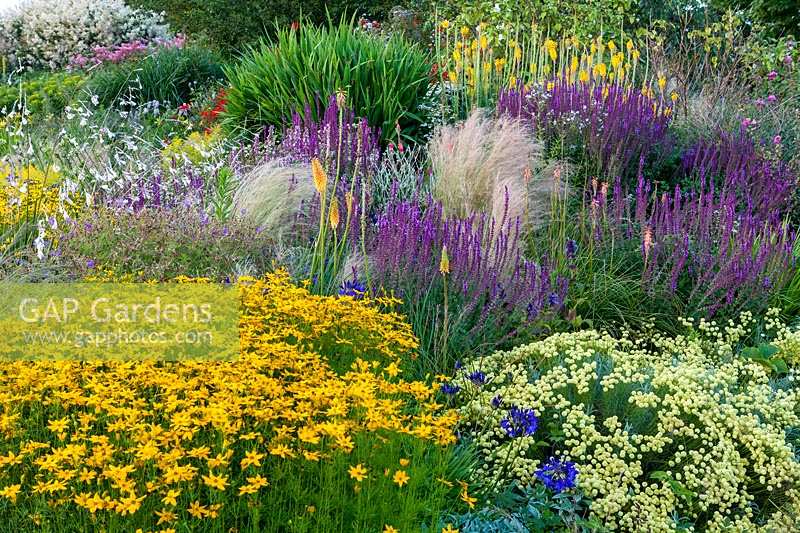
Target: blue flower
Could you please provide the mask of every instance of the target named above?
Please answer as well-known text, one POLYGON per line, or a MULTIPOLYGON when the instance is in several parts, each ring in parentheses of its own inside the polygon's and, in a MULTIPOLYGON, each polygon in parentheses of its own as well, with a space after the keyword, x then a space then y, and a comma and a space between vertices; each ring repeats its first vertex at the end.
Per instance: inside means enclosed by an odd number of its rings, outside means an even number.
POLYGON ((460 391, 460 387, 457 385, 449 383, 443 383, 440 387, 441 392, 447 395, 455 395, 460 391))
POLYGON ((491 405, 495 408, 500 408, 502 404, 502 396, 500 395, 496 395, 491 401, 491 405))
POLYGON ((575 485, 578 471, 574 463, 570 461, 562 461, 552 456, 544 465, 535 472, 536 477, 542 481, 547 488, 557 493, 573 488, 575 485))
POLYGON ((359 280, 354 278, 354 279, 349 281, 345 281, 341 286, 338 293, 341 296, 350 296, 356 299, 362 299, 366 292, 366 286, 361 282, 359 280))
POLYGON ((484 372, 480 371, 475 371, 470 373, 467 377, 470 381, 476 385, 481 386, 486 383, 486 376, 484 372))
POLYGON ((512 439, 524 435, 526 436, 531 435, 538 429, 538 420, 533 409, 520 408, 516 406, 512 406, 509 411, 507 417, 500 421, 500 425, 512 439))
POLYGON ((572 239, 568 239, 565 246, 565 250, 567 258, 574 259, 577 253, 578 245, 576 241, 572 239))
POLYGON ((88 269, 92 269, 95 268, 95 261, 91 259, 89 259, 88 261, 87 259, 86 265, 88 269))
POLYGON ((548 302, 550 306, 554 307, 559 306, 561 302, 560 299, 559 295, 556 293, 551 293, 548 298, 548 302))
POLYGON ((456 360, 456 361, 454 366, 455 370, 460 370, 463 368, 463 364, 460 360, 456 360))

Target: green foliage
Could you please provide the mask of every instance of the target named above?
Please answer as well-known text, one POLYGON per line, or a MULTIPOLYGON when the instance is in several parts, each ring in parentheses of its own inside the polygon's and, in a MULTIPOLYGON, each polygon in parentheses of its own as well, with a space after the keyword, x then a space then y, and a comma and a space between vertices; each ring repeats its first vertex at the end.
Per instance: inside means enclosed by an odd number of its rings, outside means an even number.
POLYGON ((363 0, 273 0, 266 2, 259 0, 238 0, 234 2, 227 0, 134 0, 132 4, 164 13, 172 28, 193 36, 205 38, 214 48, 229 53, 236 53, 257 42, 260 38, 274 35, 276 28, 287 27, 293 22, 303 19, 320 25, 328 20, 328 15, 336 21, 342 16, 363 15, 373 19, 384 20, 395 5, 408 2, 388 0, 367 1, 363 0))
POLYGON ((505 491, 498 493, 491 504, 475 512, 471 512, 447 519, 462 530, 477 533, 527 533, 531 531, 544 531, 562 533, 587 532, 601 532, 606 531, 598 520, 587 520, 589 500, 579 492, 573 491, 554 494, 540 484, 522 487, 517 482, 512 482, 505 491))
POLYGON ((524 2, 509 0, 482 0, 478 1, 460 0, 445 0, 441 2, 431 2, 440 9, 439 18, 448 18, 458 25, 465 25, 473 27, 481 23, 486 23, 489 33, 500 33, 510 31, 517 27, 526 28, 535 23, 541 29, 553 35, 566 34, 584 38, 597 35, 601 33, 610 37, 616 35, 622 28, 635 23, 635 3, 631 0, 584 0, 580 1, 558 0, 535 0, 524 2))
POLYGON ((765 25, 774 36, 789 35, 800 36, 800 8, 795 0, 712 0, 711 5, 721 11, 729 9, 742 10, 750 18, 765 25))
POLYGON ((273 42, 264 41, 244 55, 240 63, 226 70, 231 88, 227 95, 226 120, 229 126, 249 128, 283 124, 293 112, 300 112, 317 97, 326 98, 338 91, 346 92, 347 105, 357 116, 366 118, 371 126, 380 127, 384 141, 395 137, 396 123, 405 137, 414 138, 418 135, 423 118, 420 114, 420 104, 428 89, 428 76, 431 66, 425 52, 396 35, 384 38, 368 34, 343 21, 337 25, 320 28, 304 25, 298 30, 281 29, 273 42))
POLYGON ((0 109, 11 110, 17 103, 20 108, 24 106, 28 111, 35 114, 42 113, 56 114, 60 112, 71 102, 85 82, 84 76, 60 72, 43 74, 38 76, 23 79, 18 83, 0 85, 0 109))
POLYGON ((272 258, 272 244, 270 239, 255 227, 239 221, 219 222, 198 211, 189 209, 158 209, 152 208, 133 213, 125 211, 101 210, 77 222, 58 239, 58 262, 67 268, 78 278, 96 273, 100 269, 110 269, 117 276, 131 276, 135 280, 170 280, 180 276, 205 277, 220 280, 239 274, 259 275, 269 268, 272 258))
POLYGON ((90 92, 97 95, 101 104, 109 105, 120 99, 130 100, 140 103, 158 101, 162 103, 177 104, 189 101, 196 89, 223 78, 222 66, 216 54, 202 47, 192 45, 182 48, 161 48, 141 59, 134 59, 115 64, 106 64, 92 75, 87 85, 90 92))

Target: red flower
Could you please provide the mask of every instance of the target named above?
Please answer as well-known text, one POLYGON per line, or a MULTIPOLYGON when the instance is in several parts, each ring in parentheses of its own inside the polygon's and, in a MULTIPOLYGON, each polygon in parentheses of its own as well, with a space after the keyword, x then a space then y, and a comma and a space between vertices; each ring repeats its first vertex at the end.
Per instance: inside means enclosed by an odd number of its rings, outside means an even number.
POLYGON ((299 21, 293 21, 290 26, 290 29, 294 31, 299 30, 300 26, 300 25, 299 21))

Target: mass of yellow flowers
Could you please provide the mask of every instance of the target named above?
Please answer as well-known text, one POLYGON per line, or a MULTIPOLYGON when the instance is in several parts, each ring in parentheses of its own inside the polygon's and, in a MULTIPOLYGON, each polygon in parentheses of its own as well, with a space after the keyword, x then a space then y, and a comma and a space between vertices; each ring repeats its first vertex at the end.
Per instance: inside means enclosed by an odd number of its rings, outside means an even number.
MULTIPOLYGON (((124 518, 148 513, 148 522, 167 529, 178 519, 214 520, 232 499, 257 498, 261 491, 272 490, 271 473, 284 461, 324 462, 335 454, 351 454, 359 434, 405 435, 437 445, 453 444, 456 414, 436 403, 431 385, 401 378, 404 360, 412 355, 418 344, 406 322, 388 309, 393 301, 315 296, 291 282, 287 272, 278 271, 260 279, 241 280, 241 358, 232 362, 5 362, 0 367, 0 505, 34 506, 36 502, 63 513, 85 513, 99 524, 115 524, 124 531, 124 518)), ((369 466, 357 464, 349 474, 362 480, 369 466)), ((399 469, 393 479, 400 488, 409 480, 405 472, 399 469)), ((32 524, 41 518, 33 513, 32 524)))

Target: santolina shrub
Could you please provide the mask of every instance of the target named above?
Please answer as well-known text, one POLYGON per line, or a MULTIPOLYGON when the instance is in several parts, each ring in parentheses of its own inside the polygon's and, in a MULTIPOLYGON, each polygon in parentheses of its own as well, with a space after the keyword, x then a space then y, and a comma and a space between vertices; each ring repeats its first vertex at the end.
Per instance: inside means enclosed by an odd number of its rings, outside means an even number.
MULTIPOLYGON (((791 385, 798 371, 784 368, 785 380, 774 380, 770 366, 739 353, 738 347, 751 326, 749 315, 744 315, 740 324, 718 325, 700 319, 686 336, 667 337, 656 333, 646 341, 619 339, 594 331, 558 334, 544 340, 474 360, 462 366, 453 383, 461 409, 463 431, 473 439, 484 460, 473 476, 496 483, 516 480, 524 484, 536 483, 535 473, 551 454, 576 463, 578 489, 591 499, 590 513, 612 531, 670 531, 686 526, 704 530, 772 530, 785 528, 800 509, 800 464, 786 432, 800 425, 797 408, 800 397, 791 385), (530 412, 535 423, 515 424, 520 412, 530 412)), ((784 332, 780 343, 787 359, 796 357, 796 335, 784 332)))

